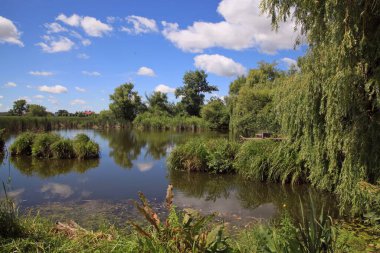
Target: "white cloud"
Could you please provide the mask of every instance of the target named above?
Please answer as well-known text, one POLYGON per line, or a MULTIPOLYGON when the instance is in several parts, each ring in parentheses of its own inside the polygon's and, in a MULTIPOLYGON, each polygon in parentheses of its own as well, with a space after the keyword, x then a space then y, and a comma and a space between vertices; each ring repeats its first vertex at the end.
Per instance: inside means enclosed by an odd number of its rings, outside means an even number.
POLYGON ((70 51, 73 47, 75 44, 69 38, 65 37, 59 37, 59 39, 54 38, 49 36, 45 36, 43 37, 45 41, 46 42, 42 42, 35 44, 41 47, 44 52, 51 53, 63 52, 70 51))
POLYGON ((1 95, 0 94, 0 99, 3 99, 5 97, 1 95))
POLYGON ((82 105, 86 104, 86 101, 80 99, 77 99, 73 100, 69 103, 72 105, 82 105))
POLYGON ((8 82, 3 85, 6 87, 17 87, 17 84, 14 82, 8 82))
POLYGON ((222 0, 219 5, 217 11, 224 19, 223 21, 214 23, 210 22, 195 22, 190 26, 185 29, 181 30, 177 23, 161 22, 164 27, 162 34, 177 47, 184 51, 197 52, 201 52, 207 48, 218 47, 236 50, 241 50, 249 48, 256 48, 261 51, 268 54, 273 54, 282 49, 293 49, 297 35, 294 31, 294 22, 281 23, 278 32, 272 31, 271 20, 266 14, 261 15, 261 11, 259 7, 259 0, 222 0))
POLYGON ((113 30, 111 26, 107 24, 103 23, 95 18, 86 16, 81 21, 81 25, 84 30, 89 36, 98 37, 102 37, 103 35, 104 34, 109 32, 113 30))
POLYGON ((101 37, 105 34, 113 30, 112 26, 109 25, 100 21, 93 17, 87 16, 82 17, 76 14, 71 15, 73 16, 68 17, 63 14, 61 14, 55 19, 61 21, 68 25, 76 27, 80 27, 84 30, 87 35, 94 37, 101 37))
POLYGON ((155 73, 153 69, 143 66, 144 67, 140 67, 137 73, 138 75, 145 76, 151 76, 151 77, 155 76, 155 73))
POLYGON ((129 28, 130 27, 126 27, 122 26, 121 31, 127 32, 132 34, 149 33, 154 32, 158 32, 158 28, 155 20, 144 17, 132 15, 126 18, 127 22, 132 24, 133 27, 129 28))
POLYGON ((42 95, 35 95, 34 98, 37 99, 42 99, 45 97, 42 95))
POLYGON ((79 92, 84 92, 87 90, 83 89, 85 88, 75 87, 75 91, 76 90, 79 92))
POLYGON ((13 23, 12 21, 4 17, 0 16, 0 43, 6 43, 15 44, 21 47, 25 46, 24 45, 20 38, 21 33, 19 32, 17 28, 13 23))
POLYGON ((83 53, 81 53, 77 55, 77 58, 82 59, 89 59, 90 58, 87 54, 83 53))
POLYGON ((89 76, 101 76, 101 74, 100 73, 95 71, 91 72, 87 71, 82 71, 82 74, 89 76))
POLYGON ((282 58, 281 61, 285 63, 289 69, 292 65, 296 66, 297 70, 298 69, 298 65, 296 60, 290 58, 284 57, 286 58, 282 58))
POLYGON ((49 34, 54 33, 65 32, 68 30, 59 24, 59 23, 54 22, 52 23, 48 23, 44 24, 45 28, 47 28, 47 33, 49 34))
POLYGON ((30 75, 39 76, 51 76, 55 74, 53 72, 43 71, 30 71, 29 73, 30 75))
POLYGON ((39 91, 51 93, 56 94, 65 93, 69 90, 65 87, 60 85, 50 86, 42 85, 44 86, 39 86, 38 89, 39 91))
POLYGON ((77 27, 78 26, 80 25, 81 17, 76 14, 74 14, 70 17, 65 16, 67 15, 61 14, 55 19, 61 21, 68 25, 77 27))
POLYGON ((59 103, 59 102, 56 98, 52 97, 49 97, 48 99, 48 103, 49 102, 54 105, 60 104, 59 103))
POLYGON ((173 93, 175 92, 175 88, 172 88, 164 84, 159 84, 161 85, 156 86, 154 91, 158 92, 167 93, 173 93))
POLYGON ((202 54, 194 57, 194 65, 198 68, 206 71, 207 72, 215 74, 221 76, 240 76, 246 74, 246 68, 241 64, 236 62, 230 58, 217 54, 210 55, 206 54, 202 54))

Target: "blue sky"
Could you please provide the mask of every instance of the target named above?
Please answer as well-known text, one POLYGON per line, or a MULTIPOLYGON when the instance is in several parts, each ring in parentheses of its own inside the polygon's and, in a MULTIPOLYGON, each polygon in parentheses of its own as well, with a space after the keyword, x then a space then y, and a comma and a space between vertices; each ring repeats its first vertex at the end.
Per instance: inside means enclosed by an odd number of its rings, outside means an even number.
POLYGON ((278 62, 280 68, 285 69, 306 51, 304 47, 293 50, 294 41, 297 35, 294 31, 292 23, 282 24, 278 32, 272 31, 269 19, 260 13, 257 0, 195 0, 191 1, 167 0, 110 0, 106 1, 94 0, 69 1, 57 0, 1 0, 0 14, 0 111, 8 111, 16 99, 23 98, 29 102, 43 105, 53 112, 59 109, 67 109, 71 111, 91 110, 98 111, 108 108, 109 96, 118 85, 131 81, 140 95, 150 94, 155 90, 167 92, 170 99, 174 100, 173 89, 182 85, 183 74, 188 70, 203 69, 209 74, 208 82, 219 87, 219 92, 212 95, 227 96, 229 83, 240 75, 257 66, 258 61, 278 62))

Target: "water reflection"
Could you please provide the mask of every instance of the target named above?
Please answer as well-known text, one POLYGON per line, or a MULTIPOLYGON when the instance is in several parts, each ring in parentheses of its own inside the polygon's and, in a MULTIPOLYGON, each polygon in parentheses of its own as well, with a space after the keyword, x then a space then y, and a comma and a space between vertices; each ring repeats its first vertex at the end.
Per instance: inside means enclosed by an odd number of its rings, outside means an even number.
POLYGON ((66 199, 71 196, 74 192, 70 186, 65 184, 55 183, 48 183, 43 185, 40 191, 43 193, 45 193, 45 199, 54 198, 58 197, 57 196, 63 199, 66 199))
POLYGON ((11 157, 10 160, 11 164, 15 167, 22 173, 28 176, 37 176, 41 178, 47 178, 72 172, 75 172, 83 174, 88 170, 99 166, 99 159, 80 160, 72 159, 40 159, 32 157, 11 157))

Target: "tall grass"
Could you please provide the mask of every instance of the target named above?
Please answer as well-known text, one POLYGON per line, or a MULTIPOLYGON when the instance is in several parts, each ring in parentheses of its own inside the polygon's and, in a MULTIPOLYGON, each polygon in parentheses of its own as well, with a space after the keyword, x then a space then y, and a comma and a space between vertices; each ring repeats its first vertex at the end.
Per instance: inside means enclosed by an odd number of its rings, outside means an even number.
POLYGON ((5 143, 4 135, 5 131, 5 129, 0 129, 0 153, 1 155, 4 151, 5 143))
POLYGON ((52 133, 40 133, 34 134, 29 132, 25 132, 18 136, 10 148, 10 152, 12 156, 17 156, 22 155, 31 156, 42 158, 73 159, 71 158, 86 159, 95 158, 99 157, 100 148, 98 144, 93 141, 85 134, 79 134, 72 140, 63 138, 56 134, 52 133))
POLYGON ((189 141, 184 144, 176 146, 168 157, 168 165, 170 169, 193 171, 199 171, 215 173, 233 173, 234 171, 233 162, 239 146, 237 143, 222 139, 201 139, 197 138, 189 141))

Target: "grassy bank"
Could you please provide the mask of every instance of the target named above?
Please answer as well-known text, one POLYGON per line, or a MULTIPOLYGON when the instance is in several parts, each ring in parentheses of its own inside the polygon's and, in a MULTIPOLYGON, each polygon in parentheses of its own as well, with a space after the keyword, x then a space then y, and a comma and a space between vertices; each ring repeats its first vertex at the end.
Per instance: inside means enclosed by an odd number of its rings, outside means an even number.
MULTIPOLYGON (((203 216, 194 210, 186 209, 181 211, 176 209, 172 204, 173 198, 172 186, 169 186, 165 203, 166 208, 170 211, 167 218, 160 217, 152 210, 144 195, 140 194, 140 202, 134 204, 146 220, 146 224, 137 224, 131 221, 124 228, 116 228, 107 224, 95 232, 81 227, 73 221, 53 223, 46 218, 30 216, 20 216, 12 202, 7 199, 0 202, 0 252, 179 252, 242 252, 246 253, 259 252, 374 252, 380 248, 379 227, 374 226, 370 229, 365 230, 355 229, 355 227, 363 226, 359 223, 353 224, 332 221, 327 214, 313 208, 311 214, 303 216, 302 221, 298 223, 285 216, 277 222, 258 223, 249 228, 243 229, 240 233, 228 235, 228 231, 223 224, 213 222, 213 216, 203 216)), ((299 208, 303 208, 301 203, 299 208)))
POLYGON ((17 137, 10 147, 9 151, 12 156, 18 156, 22 155, 27 156, 32 156, 38 158, 45 158, 68 159, 76 158, 80 160, 94 158, 98 158, 100 150, 98 144, 93 141, 85 134, 78 134, 73 140, 64 138, 54 133, 38 133, 24 132, 17 137))
POLYGON ((47 131, 59 129, 67 129, 90 128, 117 128, 126 127, 126 124, 122 124, 115 120, 109 119, 104 119, 96 116, 92 117, 52 117, 54 116, 46 117, 40 117, 18 116, 0 116, 0 129, 3 128, 9 131, 21 131, 34 130, 47 131))

